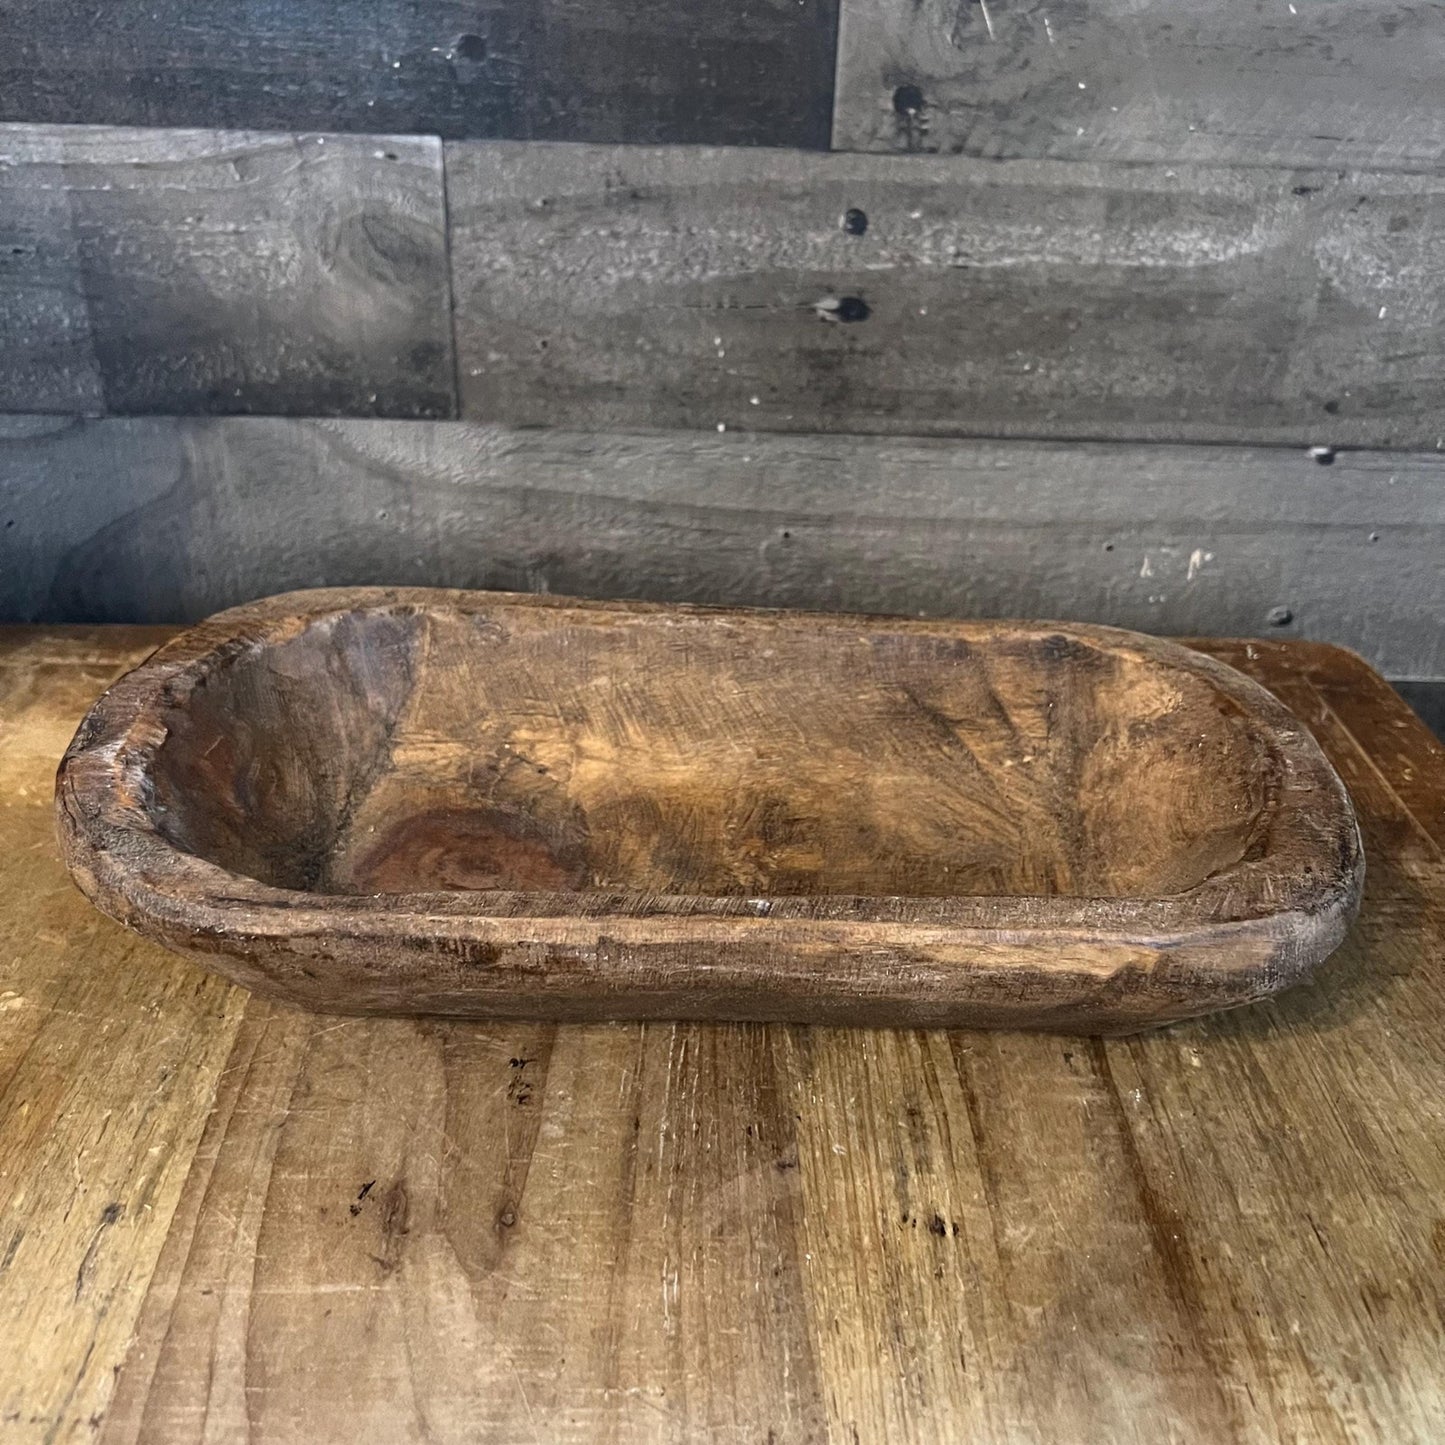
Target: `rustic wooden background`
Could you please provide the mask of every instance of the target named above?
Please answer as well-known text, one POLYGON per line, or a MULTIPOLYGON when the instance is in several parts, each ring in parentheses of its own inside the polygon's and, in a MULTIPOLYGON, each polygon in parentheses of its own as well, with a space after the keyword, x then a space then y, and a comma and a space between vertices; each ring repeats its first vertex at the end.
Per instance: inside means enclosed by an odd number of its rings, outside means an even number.
POLYGON ((1162 631, 1318 638, 1355 647, 1430 709, 1445 657, 1445 18, 1437 4, 1251 0, 485 0, 260 0, 239 8, 182 0, 99 10, 70 0, 4 0, 0 34, 0 618, 180 621, 285 586, 382 580, 928 613, 1051 614, 1162 631))
POLYGON ((1125 1043, 795 1031, 347 1023, 266 1007, 110 927, 68 884, 52 844, 49 779, 84 708, 167 629, 23 631, 0 641, 0 1441, 496 1439, 930 1440, 958 1427, 990 1440, 1440 1441, 1442 752, 1360 664, 1301 639, 1347 644, 1385 672, 1445 737, 1445 15, 1440 0, 162 0, 0 0, 0 621, 176 623, 286 587, 382 582, 965 616, 1052 615, 1168 633, 1272 638, 1217 648, 1277 690, 1321 738, 1360 807, 1371 871, 1362 921, 1319 989, 1125 1043))

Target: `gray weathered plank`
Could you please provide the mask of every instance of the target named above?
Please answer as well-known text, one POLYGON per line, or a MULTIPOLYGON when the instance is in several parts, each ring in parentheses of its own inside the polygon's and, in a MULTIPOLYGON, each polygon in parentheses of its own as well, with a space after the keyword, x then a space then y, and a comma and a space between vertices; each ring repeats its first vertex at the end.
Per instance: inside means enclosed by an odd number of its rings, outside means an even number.
POLYGON ((1445 151, 1445 30, 1439 5, 1418 0, 1375 0, 1362 4, 1275 0, 884 0, 842 0, 833 145, 844 150, 929 151, 991 157, 1040 157, 1419 168, 1437 168, 1445 151))
POLYGON ((451 136, 828 147, 832 117, 837 0, 425 0, 252 0, 222 7, 209 0, 149 0, 144 4, 95 5, 87 0, 6 0, 0 7, 0 119, 36 122, 436 133, 451 136))
POLYGON ((1445 429, 1445 176, 976 160, 972 159, 461 143, 446 147, 462 415, 514 425, 747 427, 786 430, 1434 447, 1445 429))
POLYGON ((423 138, 316 136, 0 125, 0 410, 78 412, 232 412, 444 416, 455 412, 439 141, 423 138))
POLYGON ((0 419, 0 617, 18 620, 188 620, 258 595, 300 586, 381 583, 493 587, 585 595, 964 616, 1014 615, 1100 621, 1161 633, 1301 636, 1346 643, 1395 674, 1445 675, 1445 456, 1346 452, 1328 467, 1290 450, 1137 445, 955 442, 861 437, 513 432, 469 424, 245 419, 0 419))

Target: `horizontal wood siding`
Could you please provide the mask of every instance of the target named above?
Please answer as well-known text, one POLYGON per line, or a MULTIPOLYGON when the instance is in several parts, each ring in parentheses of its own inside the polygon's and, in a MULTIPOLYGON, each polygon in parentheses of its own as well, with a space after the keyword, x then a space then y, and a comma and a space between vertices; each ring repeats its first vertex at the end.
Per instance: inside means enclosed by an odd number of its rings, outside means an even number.
POLYGON ((1064 158, 1435 169, 1445 151, 1445 30, 1438 5, 1412 0, 1373 0, 1366 4, 1274 0, 861 0, 842 0, 834 143, 839 149, 961 153, 985 157, 1064 158))
POLYGON ((1347 452, 1325 467, 1303 453, 1266 449, 885 440, 881 438, 511 432, 478 425, 242 419, 70 421, 44 417, 0 419, 0 617, 18 620, 190 620, 252 597, 301 586, 376 583, 502 588, 584 595, 975 617, 1048 617, 1103 622, 1166 634, 1302 636, 1345 643, 1399 676, 1445 675, 1445 456, 1347 452))
POLYGON ((827 147, 832 117, 837 0, 436 0, 253 0, 224 8, 198 0, 149 0, 143 5, 95 5, 72 0, 8 0, 0 9, 0 119, 33 122, 433 133, 449 136, 827 147))
POLYGON ((12 412, 443 416, 461 414, 501 425, 605 429, 671 428, 1428 448, 1445 438, 1445 176, 808 154, 799 152, 462 142, 441 148, 426 138, 0 126, 0 409, 12 412))
POLYGON ((1445 178, 1314 171, 743 152, 454 143, 446 149, 463 415, 515 425, 636 426, 1432 447, 1445 435, 1445 178))
POLYGON ((95 127, 0 126, 0 411, 351 414, 433 417, 452 415, 454 394, 440 145, 435 139, 130 130, 95 127))

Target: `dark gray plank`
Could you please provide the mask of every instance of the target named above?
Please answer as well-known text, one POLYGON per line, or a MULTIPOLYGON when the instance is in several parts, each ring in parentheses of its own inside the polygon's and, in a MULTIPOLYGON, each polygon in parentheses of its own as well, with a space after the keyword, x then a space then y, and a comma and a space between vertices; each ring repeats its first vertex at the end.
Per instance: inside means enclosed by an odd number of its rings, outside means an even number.
POLYGON ((834 144, 840 149, 964 153, 982 157, 1069 158, 1434 168, 1445 152, 1445 20, 1438 2, 1375 0, 1360 4, 1297 0, 898 0, 842 0, 834 144))
POLYGON ((1304 444, 1434 446, 1445 431, 1445 178, 1379 174, 891 157, 455 143, 446 149, 463 415, 510 424, 735 427, 914 434, 1083 437, 1304 444))
POLYGON ((380 583, 490 587, 587 595, 960 616, 1020 616, 1094 620, 1163 633, 1301 636, 1346 643, 1394 674, 1445 675, 1445 456, 1353 452, 1324 468, 1300 453, 1263 449, 699 434, 591 435, 568 431, 510 432, 471 424, 243 419, 75 421, 0 419, 0 617, 18 620, 186 621, 255 596, 299 586, 380 583))
POLYGON ((0 411, 358 414, 427 417, 455 414, 440 142, 425 138, 292 136, 80 127, 0 126, 0 411))
POLYGON ((434 133, 450 136, 828 147, 831 120, 837 0, 413 0, 254 0, 223 6, 208 0, 149 0, 143 5, 82 3, 78 0, 7 0, 0 8, 0 119, 34 122, 434 133))

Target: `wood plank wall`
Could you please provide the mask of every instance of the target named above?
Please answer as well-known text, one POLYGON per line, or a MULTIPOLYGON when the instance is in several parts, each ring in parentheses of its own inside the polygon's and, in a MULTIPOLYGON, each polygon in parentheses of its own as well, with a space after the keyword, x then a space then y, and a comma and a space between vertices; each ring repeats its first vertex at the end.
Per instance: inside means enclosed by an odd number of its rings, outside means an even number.
POLYGON ((913 612, 1052 613, 1168 632, 1295 633, 1349 644, 1401 677, 1445 675, 1445 489, 1445 26, 1414 0, 1365 7, 1198 0, 727 0, 403 4, 398 0, 267 0, 220 17, 194 0, 160 0, 122 19, 65 0, 0 7, 0 413, 0 616, 30 619, 185 619, 258 593, 317 582, 391 580, 913 612))
POLYGON ((958 153, 982 157, 1095 159, 1314 167, 1437 168, 1445 147, 1444 43, 1437 6, 1415 0, 1373 0, 1368 5, 1279 0, 868 0, 843 0, 833 141, 837 149, 958 153))
POLYGON ((775 430, 1433 447, 1445 433, 1445 176, 1161 165, 757 153, 719 150, 453 143, 446 152, 462 415, 514 425, 665 426, 730 425, 775 430))
POLYGON ((201 616, 240 599, 281 589, 387 580, 396 583, 936 615, 1088 616, 1154 632, 1343 638, 1399 675, 1445 675, 1444 492, 1435 455, 1350 451, 1326 468, 1299 450, 698 433, 607 434, 426 423, 276 419, 83 419, 0 417, 0 530, 11 565, 0 575, 0 615, 148 621, 201 616))
POLYGON ((440 148, 436 138, 298 135, 26 125, 0 127, 0 406, 6 410, 122 414, 203 412, 444 417, 456 414, 440 148))
POLYGON ((149 0, 143 5, 97 5, 76 0, 8 0, 0 9, 0 121, 253 129, 434 133, 442 136, 827 148, 832 122, 837 0, 426 0, 254 0, 229 8, 197 0, 149 0))

